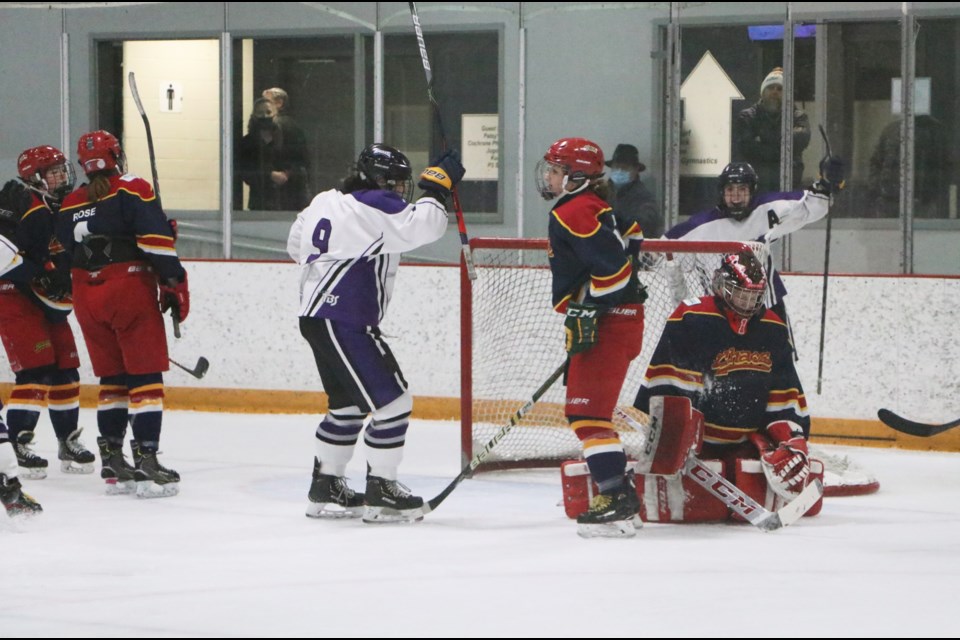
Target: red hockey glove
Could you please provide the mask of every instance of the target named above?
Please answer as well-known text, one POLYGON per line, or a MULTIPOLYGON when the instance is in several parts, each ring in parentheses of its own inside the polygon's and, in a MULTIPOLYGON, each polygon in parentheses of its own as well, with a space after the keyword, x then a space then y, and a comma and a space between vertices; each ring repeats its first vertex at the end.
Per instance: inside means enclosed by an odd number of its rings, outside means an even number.
POLYGON ((184 322, 189 313, 190 299, 186 271, 181 282, 177 282, 172 279, 167 283, 159 283, 159 301, 161 313, 165 313, 169 309, 173 309, 172 313, 177 313, 177 317, 180 322, 184 322))
POLYGON ((750 440, 759 449, 762 466, 769 485, 780 496, 791 499, 804 488, 810 473, 810 468, 808 448, 799 425, 788 421, 777 421, 767 426, 766 433, 754 433, 749 436, 750 440))

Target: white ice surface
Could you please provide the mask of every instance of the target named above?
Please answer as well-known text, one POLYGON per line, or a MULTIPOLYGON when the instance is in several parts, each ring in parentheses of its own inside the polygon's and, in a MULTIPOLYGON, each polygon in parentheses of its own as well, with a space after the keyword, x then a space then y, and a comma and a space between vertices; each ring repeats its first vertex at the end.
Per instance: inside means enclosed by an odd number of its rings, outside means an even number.
MULTIPOLYGON (((45 417, 38 428, 38 452, 52 461, 49 478, 24 482, 46 509, 41 517, 17 524, 0 515, 0 637, 90 636, 125 637, 178 636, 394 636, 609 637, 958 636, 960 623, 953 609, 960 581, 960 455, 875 449, 841 449, 878 476, 883 486, 877 495, 827 500, 821 515, 772 534, 745 525, 648 525, 630 540, 581 540, 562 511, 558 470, 491 474, 465 481, 437 510, 416 526, 365 525, 358 521, 317 521, 303 516, 313 453, 314 417, 167 412, 160 459, 183 475, 179 497, 151 500, 103 495, 100 476, 68 476, 59 472, 53 434, 45 417)), ((416 493, 432 498, 459 472, 458 430, 453 423, 416 421, 411 428, 401 477, 416 493)), ((95 415, 83 410, 84 443, 95 447, 95 415)), ((362 490, 362 444, 348 472, 355 487, 362 490)))

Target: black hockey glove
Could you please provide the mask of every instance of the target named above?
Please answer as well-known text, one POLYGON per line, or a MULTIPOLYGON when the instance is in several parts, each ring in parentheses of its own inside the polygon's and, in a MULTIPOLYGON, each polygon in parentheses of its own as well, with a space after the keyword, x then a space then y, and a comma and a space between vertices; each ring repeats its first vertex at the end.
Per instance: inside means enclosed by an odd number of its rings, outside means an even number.
POLYGON ((819 165, 820 174, 818 179, 811 188, 812 191, 826 195, 830 195, 839 191, 845 187, 845 173, 843 160, 835 156, 825 156, 821 161, 819 165))
POLYGON ((461 180, 466 172, 460 161, 459 154, 454 150, 448 150, 435 159, 421 174, 418 185, 422 190, 433 194, 443 202, 453 189, 461 180))
POLYGON ((29 209, 32 199, 30 192, 24 184, 18 180, 9 180, 0 191, 0 208, 12 212, 17 215, 18 219, 29 209))
POLYGON ((598 326, 600 314, 600 307, 592 303, 582 303, 570 302, 568 304, 564 326, 566 337, 566 350, 570 356, 586 351, 598 341, 598 326))
POLYGON ((69 274, 59 270, 49 270, 37 276, 33 279, 33 285, 41 295, 54 302, 61 302, 71 297, 72 291, 72 281, 69 274))

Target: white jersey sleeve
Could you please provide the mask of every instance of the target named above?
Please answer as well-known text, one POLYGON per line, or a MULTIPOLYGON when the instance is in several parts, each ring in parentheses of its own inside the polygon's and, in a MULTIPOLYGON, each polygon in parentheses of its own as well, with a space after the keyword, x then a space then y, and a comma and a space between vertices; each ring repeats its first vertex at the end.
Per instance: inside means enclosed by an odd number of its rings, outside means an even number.
POLYGON ((23 260, 16 247, 6 237, 0 236, 0 277, 24 263, 23 260))

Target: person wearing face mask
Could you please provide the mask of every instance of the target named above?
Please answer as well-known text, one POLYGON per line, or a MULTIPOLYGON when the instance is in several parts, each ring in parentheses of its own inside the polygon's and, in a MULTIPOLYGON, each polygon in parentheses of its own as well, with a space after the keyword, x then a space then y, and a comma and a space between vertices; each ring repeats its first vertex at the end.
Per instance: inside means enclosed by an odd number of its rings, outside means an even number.
MULTIPOLYGON (((760 99, 756 104, 740 112, 736 120, 734 138, 736 159, 750 163, 757 172, 760 191, 775 191, 779 189, 782 109, 783 95, 783 69, 777 66, 766 76, 761 84, 760 99)), ((801 156, 811 140, 809 119, 801 109, 794 107, 793 126, 793 187, 797 189, 802 184, 804 167, 801 156)))
POLYGON ((655 238, 661 236, 664 229, 663 218, 658 209, 654 195, 648 190, 638 176, 647 168, 640 160, 637 147, 629 144, 618 144, 611 159, 604 164, 611 168, 608 178, 615 188, 613 200, 614 212, 618 219, 636 221, 647 238, 655 238))
POLYGON ((252 113, 248 123, 248 134, 241 139, 239 150, 239 173, 241 178, 250 188, 247 209, 252 210, 285 211, 300 211, 310 202, 307 187, 307 161, 303 146, 288 139, 276 121, 277 114, 276 105, 265 98, 255 100, 252 113))

